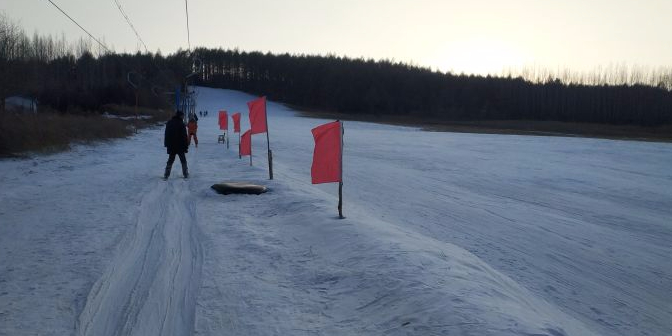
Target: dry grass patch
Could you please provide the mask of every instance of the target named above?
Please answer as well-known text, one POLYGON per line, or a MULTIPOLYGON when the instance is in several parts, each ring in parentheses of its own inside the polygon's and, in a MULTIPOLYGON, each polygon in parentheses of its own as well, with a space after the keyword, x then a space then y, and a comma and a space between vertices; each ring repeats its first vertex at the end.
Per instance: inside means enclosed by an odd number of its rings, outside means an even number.
MULTIPOLYGON (((433 117, 424 117, 409 115, 390 115, 352 114, 312 111, 306 112, 305 108, 301 115, 309 117, 371 122, 404 126, 415 126, 431 131, 438 131, 468 133, 497 134, 537 135, 548 136, 569 136, 642 141, 672 142, 672 125, 665 125, 648 127, 633 125, 618 125, 570 122, 525 120, 495 120, 473 121, 451 121, 433 117)), ((301 111, 301 109, 293 106, 293 108, 301 111)))
POLYGON ((43 112, 35 114, 20 114, 8 113, 0 114, 0 156, 14 156, 24 152, 50 152, 67 149, 72 142, 90 142, 100 140, 125 137, 131 134, 132 130, 126 121, 106 118, 99 115, 77 115, 43 112))
POLYGON ((426 126, 427 129, 435 131, 467 132, 474 133, 520 134, 525 135, 569 136, 612 139, 645 141, 672 142, 672 125, 653 126, 649 127, 634 125, 618 125, 549 121, 517 120, 493 120, 491 121, 475 121, 453 122, 426 126))
POLYGON ((142 118, 136 119, 135 107, 119 105, 106 105, 101 109, 108 115, 102 115, 96 112, 87 112, 74 109, 65 114, 55 112, 45 108, 41 108, 39 113, 33 114, 0 113, 0 156, 16 156, 26 152, 53 152, 68 149, 71 143, 82 142, 90 142, 129 136, 137 129, 152 126, 169 119, 172 115, 172 111, 140 107, 136 110, 142 118))

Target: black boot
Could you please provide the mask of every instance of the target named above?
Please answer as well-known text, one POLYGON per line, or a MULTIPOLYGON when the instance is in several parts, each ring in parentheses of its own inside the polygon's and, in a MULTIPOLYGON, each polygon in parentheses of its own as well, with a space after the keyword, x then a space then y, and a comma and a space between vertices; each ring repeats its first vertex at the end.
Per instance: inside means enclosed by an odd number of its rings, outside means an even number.
POLYGON ((173 167, 168 166, 166 166, 164 174, 164 179, 168 179, 169 175, 170 177, 171 169, 173 167))
POLYGON ((182 168, 183 176, 184 178, 188 178, 189 176, 188 169, 186 164, 184 164, 183 166, 182 164, 182 168))

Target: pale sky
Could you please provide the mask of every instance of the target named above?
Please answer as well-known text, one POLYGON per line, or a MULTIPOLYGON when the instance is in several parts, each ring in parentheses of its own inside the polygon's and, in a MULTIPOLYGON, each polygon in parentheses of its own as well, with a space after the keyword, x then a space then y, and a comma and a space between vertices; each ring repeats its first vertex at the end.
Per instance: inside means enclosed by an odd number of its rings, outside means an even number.
MULTIPOLYGON (((555 69, 559 67, 580 71, 617 64, 651 67, 672 67, 672 0, 473 0, 467 1, 433 0, 188 0, 191 46, 235 48, 242 50, 281 53, 331 54, 379 59, 387 58, 445 71, 485 74, 498 73, 508 67, 519 68, 525 65, 535 65, 555 69)), ((165 54, 187 47, 185 0, 118 0, 150 50, 160 50, 165 54)), ((118 10, 114 0, 52 0, 94 35, 119 51, 135 52, 141 46, 118 10)), ((65 35, 70 41, 85 35, 46 0, 1 0, 0 11, 19 23, 30 33, 65 35)))

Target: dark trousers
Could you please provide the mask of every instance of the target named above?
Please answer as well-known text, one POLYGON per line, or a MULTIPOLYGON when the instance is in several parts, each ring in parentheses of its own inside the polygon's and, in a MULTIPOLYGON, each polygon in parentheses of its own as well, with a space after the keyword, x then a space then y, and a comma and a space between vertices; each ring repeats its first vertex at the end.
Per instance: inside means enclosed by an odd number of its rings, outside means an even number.
POLYGON ((196 148, 198 145, 198 138, 196 134, 197 133, 190 133, 189 136, 189 146, 191 143, 192 136, 194 139, 196 148))
POLYGON ((172 166, 175 160, 175 155, 179 156, 182 168, 183 176, 186 177, 188 176, 188 171, 186 158, 185 153, 170 153, 169 156, 166 166, 165 171, 164 177, 169 177, 171 172, 172 166))

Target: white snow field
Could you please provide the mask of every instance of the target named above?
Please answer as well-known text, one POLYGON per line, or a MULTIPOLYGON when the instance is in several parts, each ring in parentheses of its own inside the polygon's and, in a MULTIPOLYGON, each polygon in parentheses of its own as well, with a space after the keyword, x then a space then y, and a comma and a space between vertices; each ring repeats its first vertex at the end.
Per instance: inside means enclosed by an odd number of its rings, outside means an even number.
POLYGON ((345 121, 344 180, 344 220, 337 219, 337 184, 310 185, 310 168, 313 145, 310 129, 328 120, 303 118, 284 106, 269 101, 269 130, 274 159, 274 180, 268 180, 265 134, 253 135, 253 165, 237 156, 237 134, 229 148, 218 142, 217 110, 243 112, 243 130, 248 129, 246 102, 256 97, 235 91, 199 88, 198 110, 209 110, 210 116, 199 119, 199 148, 191 147, 188 156, 191 178, 183 180, 178 159, 169 180, 161 180, 166 158, 162 127, 142 131, 132 138, 93 145, 78 145, 66 153, 0 161, 0 335, 567 335, 672 335, 672 144, 557 137, 440 133, 411 128, 345 121), (220 181, 249 181, 267 185, 272 191, 261 195, 218 195, 209 186, 220 181))

